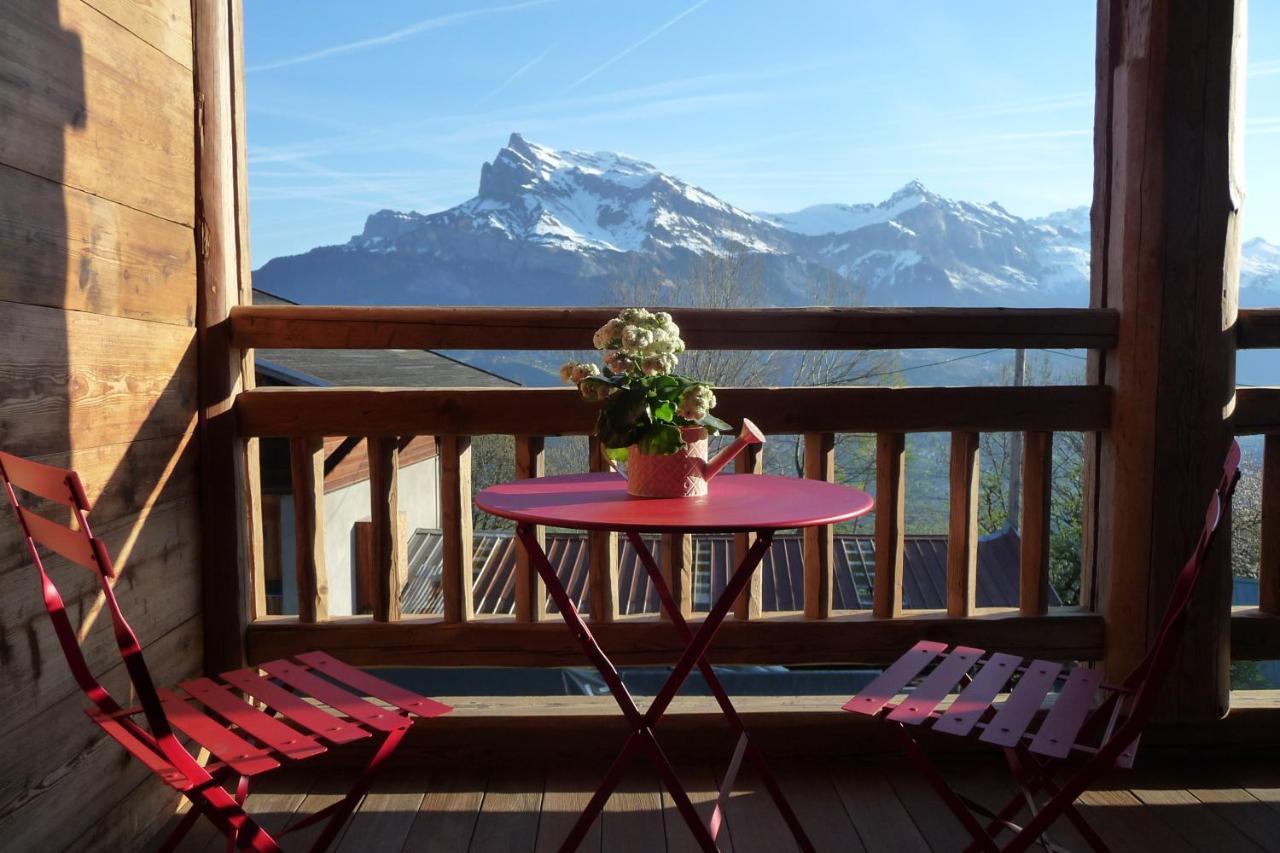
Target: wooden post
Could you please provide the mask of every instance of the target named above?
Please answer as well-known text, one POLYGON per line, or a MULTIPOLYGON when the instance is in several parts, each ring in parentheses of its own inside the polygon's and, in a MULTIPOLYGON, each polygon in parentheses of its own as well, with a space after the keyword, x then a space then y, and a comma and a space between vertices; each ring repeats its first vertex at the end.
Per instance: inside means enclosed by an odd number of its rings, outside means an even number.
POLYGON ((1270 615, 1280 615, 1280 435, 1268 434, 1265 438, 1262 477, 1259 582, 1259 610, 1270 615))
POLYGON ((238 0, 197 0, 193 4, 193 39, 196 98, 196 243, 198 255, 197 342, 199 366, 198 413, 201 458, 203 634, 206 671, 216 672, 238 667, 245 661, 245 630, 251 615, 266 608, 262 590, 261 523, 258 496, 256 455, 236 433, 234 399, 252 376, 252 362, 232 346, 228 319, 232 306, 251 301, 247 252, 247 210, 241 203, 245 181, 242 118, 243 69, 235 64, 243 54, 238 0))
MULTIPOLYGON (((522 622, 538 622, 547 618, 546 600, 547 596, 545 585, 533 565, 523 544, 517 538, 516 547, 516 620, 522 622)), ((516 435, 515 440, 515 479, 527 479, 545 476, 544 438, 540 436, 516 435)), ((545 550, 545 527, 536 526, 535 535, 540 546, 545 550)))
POLYGON ((1023 474, 1023 497, 1021 505, 1020 613, 1030 616, 1047 614, 1049 599, 1049 555, 1052 472, 1052 433, 1042 432, 1026 433, 1023 441, 1025 452, 1022 464, 1023 474))
POLYGON ((971 432, 954 432, 951 437, 950 470, 950 514, 947 574, 947 612, 950 617, 966 617, 971 615, 975 607, 977 560, 977 533, 979 469, 979 434, 971 432))
MULTIPOLYGON (((1098 364, 1098 379, 1112 390, 1112 429, 1099 438, 1094 481, 1096 506, 1094 595, 1107 623, 1106 678, 1119 682, 1149 650, 1178 571, 1191 551, 1232 433, 1229 419, 1234 407, 1234 327, 1237 315, 1242 117, 1240 91, 1244 78, 1244 0, 1190 0, 1125 3, 1100 0, 1093 220, 1092 305, 1119 310, 1118 346, 1098 364)), ((1208 720, 1226 713, 1229 696, 1229 548, 1214 548, 1189 612, 1187 631, 1163 701, 1161 714, 1185 720, 1208 720)))
POLYGON ((905 538, 905 438, 903 433, 882 433, 877 436, 875 546, 876 551, 875 578, 873 593, 873 615, 878 618, 891 618, 901 616, 903 609, 903 569, 905 538))
MULTIPOLYGON (((618 537, 616 533, 601 531, 591 531, 587 534, 590 563, 588 576, 590 620, 594 622, 613 622, 619 613, 618 584, 618 537)), ((589 471, 602 472, 610 470, 603 447, 596 436, 592 435, 589 440, 589 471)))
MULTIPOLYGON (((758 619, 762 612, 763 579, 762 568, 757 570, 735 603, 735 618, 741 620, 758 619)), ((748 445, 738 456, 735 461, 735 471, 739 474, 761 474, 764 470, 764 445, 748 445)), ((733 558, 735 567, 741 562, 756 539, 755 533, 739 533, 734 536, 733 558)))
POLYGON ((300 622, 311 623, 328 619, 328 590, 324 538, 324 442, 321 436, 290 439, 290 462, 294 515, 295 563, 298 600, 298 616, 300 622))
POLYGON ((398 443, 395 438, 368 437, 367 442, 370 478, 372 543, 373 547, 374 587, 373 618, 378 621, 398 621, 401 616, 400 594, 407 568, 402 561, 404 550, 400 547, 401 535, 399 530, 398 487, 398 443))
MULTIPOLYGON (((803 550, 805 617, 809 619, 824 619, 829 617, 832 609, 833 586, 834 530, 832 525, 805 528, 803 550)), ((805 445, 804 466, 805 478, 834 482, 835 474, 834 433, 806 433, 804 437, 805 445)))
POLYGON ((445 622, 466 622, 474 617, 473 592, 473 534, 470 438, 465 436, 445 435, 437 438, 439 448, 440 512, 443 539, 442 568, 443 618, 445 622))
MULTIPOLYGON (((665 581, 681 615, 687 620, 692 614, 693 578, 693 543, 691 535, 663 534, 660 541, 659 563, 665 581)), ((670 618, 664 609, 662 616, 665 620, 670 618)))

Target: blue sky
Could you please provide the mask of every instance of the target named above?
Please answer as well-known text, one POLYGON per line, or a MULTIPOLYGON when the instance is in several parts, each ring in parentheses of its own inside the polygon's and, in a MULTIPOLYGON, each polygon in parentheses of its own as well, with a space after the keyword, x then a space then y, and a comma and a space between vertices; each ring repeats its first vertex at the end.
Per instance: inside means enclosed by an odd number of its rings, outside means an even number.
MULTIPOLYGON (((879 201, 912 178, 949 197, 999 203, 1025 217, 1088 203, 1091 195, 1094 2, 956 2, 924 0, 908 3, 747 0, 649 0, 639 3, 592 0, 385 0, 364 4, 291 0, 250 0, 245 4, 251 216, 254 265, 319 245, 344 242, 375 209, 439 211, 475 195, 481 163, 491 160, 513 130, 551 147, 618 151, 642 158, 747 210, 790 211, 815 203, 879 201)), ((1250 12, 1245 234, 1280 241, 1280 171, 1270 167, 1280 153, 1280 47, 1280 4, 1254 3, 1250 12)))

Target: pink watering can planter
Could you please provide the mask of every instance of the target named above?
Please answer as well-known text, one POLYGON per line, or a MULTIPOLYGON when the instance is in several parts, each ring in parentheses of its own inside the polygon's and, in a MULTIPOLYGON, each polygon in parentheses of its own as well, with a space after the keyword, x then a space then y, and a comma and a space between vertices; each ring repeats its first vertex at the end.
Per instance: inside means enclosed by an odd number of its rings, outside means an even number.
POLYGON ((639 497, 664 498, 705 496, 708 491, 708 482, 748 446, 766 442, 763 434, 749 419, 744 419, 740 434, 732 443, 722 449, 713 460, 708 461, 708 431, 702 427, 682 427, 682 434, 686 447, 672 454, 654 455, 641 453, 636 445, 628 447, 627 479, 629 495, 639 497))

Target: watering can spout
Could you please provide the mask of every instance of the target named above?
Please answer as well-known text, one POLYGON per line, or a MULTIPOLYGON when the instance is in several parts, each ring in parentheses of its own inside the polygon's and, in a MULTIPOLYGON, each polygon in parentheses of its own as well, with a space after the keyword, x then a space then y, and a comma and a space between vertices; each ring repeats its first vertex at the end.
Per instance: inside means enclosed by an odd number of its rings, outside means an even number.
POLYGON ((706 463, 704 479, 709 481, 745 449, 748 445, 765 443, 765 436, 753 422, 744 418, 740 434, 732 443, 722 449, 713 459, 706 463))

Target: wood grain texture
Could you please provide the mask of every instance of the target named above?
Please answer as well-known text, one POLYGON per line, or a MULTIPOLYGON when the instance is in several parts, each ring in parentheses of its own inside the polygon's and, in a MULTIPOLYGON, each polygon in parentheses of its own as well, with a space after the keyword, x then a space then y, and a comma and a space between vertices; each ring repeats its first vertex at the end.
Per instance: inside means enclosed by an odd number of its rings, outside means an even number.
POLYGON ((290 439, 290 455, 293 493, 296 583, 298 595, 298 614, 301 621, 308 622, 322 621, 328 618, 328 580, 324 544, 324 517, 325 513, 323 487, 324 451, 323 441, 316 437, 290 439))
POLYGON ((1259 590, 1259 609, 1264 613, 1280 617, 1280 434, 1270 434, 1265 437, 1262 476, 1260 536, 1260 563, 1258 568, 1259 590))
MULTIPOLYGON (((548 616, 546 607, 547 595, 545 584, 532 564, 523 543, 516 540, 516 617, 518 621, 537 622, 545 620, 548 616)), ((545 476, 545 463, 544 440, 541 436, 517 435, 515 439, 515 479, 527 479, 545 476)), ((545 550, 546 536, 544 526, 535 526, 534 532, 540 546, 545 550)))
MULTIPOLYGON (((761 572, 757 570, 734 604, 734 618, 740 620, 748 620, 761 617, 763 602, 763 578, 761 572)), ((765 449, 763 445, 749 445, 741 451, 735 460, 735 471, 739 474, 764 474, 764 455, 765 449)), ((741 563, 756 540, 756 534, 747 532, 734 534, 733 563, 735 567, 741 563)))
MULTIPOLYGON (((980 387, 838 387, 746 388, 717 388, 717 414, 732 423, 749 416, 764 432, 779 434, 814 432, 1026 431, 1031 430, 1085 431, 1108 427, 1111 396, 1106 388, 1074 386, 980 387)), ((337 435, 365 434, 394 435, 425 434, 491 434, 588 435, 594 430, 595 410, 581 404, 574 389, 538 388, 393 389, 389 388, 259 388, 240 395, 236 402, 242 434, 252 436, 337 435)))
MULTIPOLYGON (((812 664, 883 663, 892 661, 919 639, 1003 649, 1013 654, 1068 660, 1097 660, 1102 654, 1103 621, 1100 616, 1071 609, 1056 609, 1047 617, 1026 618, 1007 610, 954 619, 939 612, 914 611, 900 619, 877 620, 868 613, 839 614, 826 620, 806 620, 797 615, 765 615, 749 621, 727 620, 718 631, 713 651, 716 664, 812 664)), ((375 623, 367 617, 332 618, 327 624, 303 625, 291 617, 270 617, 249 627, 249 640, 252 660, 263 661, 320 647, 355 665, 390 666, 580 666, 583 659, 578 641, 560 623, 527 624, 504 619, 451 623, 435 619, 409 618, 390 624, 375 623)), ((685 647, 669 624, 655 616, 592 625, 592 632, 618 665, 669 665, 685 647)))
POLYGON ((179 0, 84 0, 87 4, 117 23, 146 43, 162 52, 176 63, 189 70, 193 66, 191 12, 190 3, 179 0))
MULTIPOLYGON (((806 527, 803 533, 804 611, 807 618, 822 619, 829 617, 832 609, 834 566, 834 526, 828 525, 820 527, 806 527)), ((805 478, 835 483, 835 436, 831 433, 805 433, 804 438, 804 474, 805 478)))
POLYGON ((949 616, 962 617, 971 614, 977 606, 975 597, 977 566, 979 465, 979 434, 970 432, 955 432, 951 437, 950 471, 949 526, 947 557, 947 611, 949 616))
POLYGON ((192 131, 194 100, 191 72, 80 0, 66 0, 54 6, 43 0, 11 0, 0 37, 0 53, 6 57, 6 85, 0 88, 0 111, 17 119, 0 125, 0 163, 184 225, 193 225, 195 172, 192 131))
MULTIPOLYGON (((657 557, 663 578, 679 613, 686 619, 692 616, 693 590, 694 555, 692 535, 684 534, 668 534, 661 535, 657 557)), ((663 618, 669 618, 663 609, 663 618)))
MULTIPOLYGON (((618 617, 620 608, 618 580, 619 540, 617 533, 600 531, 588 531, 588 547, 590 563, 588 580, 589 588, 589 618, 594 623, 609 623, 618 617)), ((610 470, 602 445, 596 435, 591 435, 589 441, 589 471, 596 472, 610 470)))
POLYGON ((873 596, 873 614, 878 618, 895 618, 903 614, 903 568, 906 524, 905 515, 905 436, 901 433, 882 433, 877 436, 875 530, 876 563, 873 596))
POLYGON ((473 531, 470 440, 467 436, 443 435, 437 438, 440 460, 440 514, 443 536, 442 573, 443 611, 445 621, 464 622, 474 618, 473 587, 473 531))
MULTIPOLYGON (((795 350, 905 348, 1113 347, 1117 318, 1115 311, 1080 309, 934 308, 814 308, 670 309, 690 349, 791 349, 795 350)), ((596 329, 619 312, 617 308, 568 308, 244 306, 233 313, 236 342, 243 347, 314 348, 575 349, 583 347, 596 329)))
MULTIPOLYGON (((407 571, 404 561, 405 549, 400 545, 405 533, 400 529, 400 518, 398 493, 399 465, 397 441, 393 439, 370 437, 367 441, 370 477, 371 543, 373 555, 374 596, 372 610, 375 620, 386 622, 398 620, 401 615, 400 593, 407 571)), ((450 543, 446 533, 444 571, 447 578, 450 571, 449 555, 450 543)), ((445 510, 442 504, 442 522, 447 524, 445 510)), ((446 584, 446 602, 449 591, 446 584)))
POLYGON ((1052 491, 1052 433, 1035 432, 1024 435, 1023 483, 1022 512, 1020 522, 1021 551, 1020 558, 1020 611, 1027 616, 1047 614, 1049 603, 1049 571, 1051 519, 1050 514, 1052 491))

